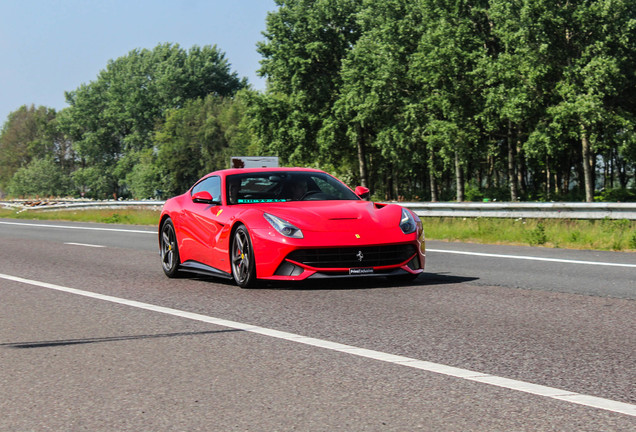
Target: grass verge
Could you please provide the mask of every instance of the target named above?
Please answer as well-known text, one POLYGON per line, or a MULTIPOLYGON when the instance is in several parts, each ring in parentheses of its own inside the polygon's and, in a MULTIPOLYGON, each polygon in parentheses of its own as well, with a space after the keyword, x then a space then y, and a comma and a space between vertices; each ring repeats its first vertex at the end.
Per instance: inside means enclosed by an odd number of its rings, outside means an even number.
POLYGON ((119 208, 117 209, 80 209, 58 210, 44 210, 28 211, 19 212, 14 210, 4 209, 0 209, 0 217, 5 218, 12 218, 28 220, 57 220, 83 222, 114 223, 121 224, 144 225, 157 225, 159 220, 160 210, 125 208, 119 208))
POLYGON ((636 251, 636 221, 603 219, 597 220, 529 219, 473 218, 442 218, 426 217, 422 219, 427 239, 495 244, 527 245, 560 248, 624 251, 636 251))

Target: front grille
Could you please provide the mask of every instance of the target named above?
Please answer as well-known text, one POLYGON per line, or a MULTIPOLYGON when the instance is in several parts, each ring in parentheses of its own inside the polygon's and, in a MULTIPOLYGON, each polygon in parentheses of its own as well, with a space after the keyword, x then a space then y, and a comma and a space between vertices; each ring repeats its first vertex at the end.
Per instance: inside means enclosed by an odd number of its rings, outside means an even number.
POLYGON ((375 267, 396 265, 405 262, 415 254, 416 250, 415 246, 411 244, 405 245, 392 245, 336 248, 308 249, 297 250, 290 253, 287 257, 287 259, 309 266, 322 269, 335 268, 375 267))

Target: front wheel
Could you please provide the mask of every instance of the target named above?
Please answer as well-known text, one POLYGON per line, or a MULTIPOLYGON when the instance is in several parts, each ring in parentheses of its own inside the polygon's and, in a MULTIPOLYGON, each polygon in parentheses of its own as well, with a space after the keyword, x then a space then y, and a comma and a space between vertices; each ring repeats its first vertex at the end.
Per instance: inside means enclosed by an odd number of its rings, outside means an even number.
POLYGON ((231 249, 231 260, 232 274, 236 283, 242 288, 246 288, 253 287, 256 282, 256 272, 254 254, 251 240, 247 229, 243 224, 236 229, 233 237, 231 249))
POLYGON ((163 270, 166 275, 171 278, 177 277, 179 274, 178 268, 180 263, 180 260, 175 230, 172 221, 168 218, 161 227, 160 250, 163 270))

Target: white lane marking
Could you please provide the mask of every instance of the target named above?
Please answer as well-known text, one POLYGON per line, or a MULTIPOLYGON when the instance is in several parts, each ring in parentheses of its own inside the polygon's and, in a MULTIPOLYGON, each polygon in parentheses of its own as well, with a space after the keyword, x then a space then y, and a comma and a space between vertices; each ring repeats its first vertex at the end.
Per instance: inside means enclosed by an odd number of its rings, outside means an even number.
POLYGON ((109 228, 94 227, 72 226, 56 225, 48 224, 40 224, 28 223, 16 222, 0 221, 0 224, 36 227, 54 228, 61 229, 89 230, 100 231, 120 232, 131 233, 138 233, 158 235, 156 231, 134 230, 123 229, 109 228))
POLYGON ((636 417, 636 405, 587 395, 551 387, 511 379, 407 357, 353 346, 262 327, 208 316, 116 297, 13 276, 0 273, 0 278, 7 280, 115 303, 216 325, 258 334, 307 345, 404 366, 453 377, 495 386, 559 400, 636 417))
POLYGON ((528 260, 554 262, 572 264, 594 265, 636 268, 636 264, 613 263, 605 262, 585 261, 564 259, 523 256, 482 253, 451 250, 431 249, 426 248, 426 252, 443 253, 467 255, 487 257, 502 258, 524 260, 528 260))
POLYGON ((63 244, 70 245, 79 246, 97 248, 103 248, 107 246, 102 245, 89 244, 70 242, 66 242, 63 244))

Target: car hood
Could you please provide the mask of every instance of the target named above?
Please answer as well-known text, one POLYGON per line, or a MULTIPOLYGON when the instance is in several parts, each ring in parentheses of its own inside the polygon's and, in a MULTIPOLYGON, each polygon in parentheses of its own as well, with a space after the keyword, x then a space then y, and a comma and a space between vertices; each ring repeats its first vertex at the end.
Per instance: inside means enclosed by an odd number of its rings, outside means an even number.
POLYGON ((272 206, 263 212, 271 213, 288 221, 304 231, 311 231, 348 232, 352 230, 373 230, 391 228, 398 228, 401 215, 401 207, 397 205, 386 205, 363 201, 304 201, 286 203, 272 206))

